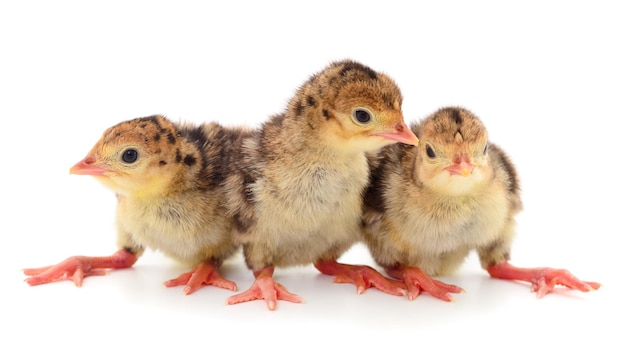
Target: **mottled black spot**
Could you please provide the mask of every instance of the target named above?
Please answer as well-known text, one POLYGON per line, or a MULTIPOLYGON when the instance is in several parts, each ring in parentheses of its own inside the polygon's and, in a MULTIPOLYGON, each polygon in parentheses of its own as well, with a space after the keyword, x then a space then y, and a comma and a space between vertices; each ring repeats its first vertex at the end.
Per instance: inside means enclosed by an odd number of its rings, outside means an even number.
POLYGON ((193 166, 197 161, 195 157, 190 154, 187 154, 184 159, 184 163, 189 166, 193 166))
MULTIPOLYGON (((164 129, 159 122, 159 119, 160 117, 156 115, 152 115, 154 116, 142 117, 144 118, 139 118, 139 121, 145 123, 151 123, 161 132, 165 131, 164 130, 164 129)), ((146 124, 143 124, 141 128, 145 128, 146 124)))
POLYGON ((295 106, 294 111, 296 116, 300 116, 302 115, 304 110, 304 106, 298 101, 296 105, 295 106))
POLYGON ((314 97, 312 96, 308 96, 307 98, 307 102, 308 106, 313 107, 315 107, 317 103, 314 97))
POLYGON ((175 160, 178 164, 179 163, 182 161, 182 155, 179 149, 176 150, 176 155, 175 160))
POLYGON ((193 127, 195 128, 187 129, 183 130, 184 133, 182 133, 187 139, 190 142, 200 146, 204 146, 207 142, 208 141, 207 136, 203 130, 202 127, 193 127))
POLYGON ((170 144, 174 144, 176 143, 176 139, 174 135, 170 132, 169 134, 168 132, 167 139, 168 137, 168 141, 170 144))
POLYGON ((167 162, 163 160, 160 160, 159 163, 160 166, 163 166, 167 164, 167 162))
POLYGON ((180 136, 184 138, 184 141, 193 144, 197 151, 186 154, 182 160, 187 166, 191 166, 198 165, 200 171, 197 173, 198 183, 198 188, 203 189, 208 189, 222 184, 228 172, 229 160, 231 157, 232 143, 239 133, 227 131, 223 128, 216 124, 214 125, 204 125, 197 127, 186 127, 179 129, 180 136))
POLYGON ((456 124, 460 126, 462 123, 462 119, 460 113, 458 109, 452 109, 451 115, 450 115, 452 119, 456 124))
POLYGON ((322 112, 323 115, 326 120, 329 120, 331 117, 330 113, 327 109, 323 109, 322 112))
POLYGON ((359 63, 355 62, 348 62, 343 64, 343 67, 339 74, 342 76, 346 76, 346 75, 349 71, 354 70, 359 71, 366 74, 369 78, 373 79, 377 79, 377 75, 375 71, 368 67, 359 63))
POLYGON ((231 172, 231 166, 233 162, 237 163, 241 163, 241 152, 234 149, 241 149, 241 143, 248 132, 239 130, 235 131, 225 129, 220 127, 216 133, 210 138, 215 145, 212 151, 201 151, 203 165, 207 170, 211 185, 222 185, 231 172))
POLYGON ((159 133, 158 133, 156 134, 155 134, 153 138, 154 140, 154 141, 158 142, 159 141, 161 137, 159 133))

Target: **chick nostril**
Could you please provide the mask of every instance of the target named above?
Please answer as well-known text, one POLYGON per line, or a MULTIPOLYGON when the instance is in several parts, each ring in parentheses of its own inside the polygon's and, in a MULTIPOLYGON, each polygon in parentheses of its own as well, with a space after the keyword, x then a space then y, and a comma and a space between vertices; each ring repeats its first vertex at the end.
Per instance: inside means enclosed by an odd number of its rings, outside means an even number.
POLYGON ((90 156, 86 157, 83 161, 84 163, 89 165, 95 163, 95 157, 93 156, 90 156))
POLYGON ((395 130, 398 132, 404 132, 405 128, 404 124, 400 123, 399 123, 395 126, 395 130))

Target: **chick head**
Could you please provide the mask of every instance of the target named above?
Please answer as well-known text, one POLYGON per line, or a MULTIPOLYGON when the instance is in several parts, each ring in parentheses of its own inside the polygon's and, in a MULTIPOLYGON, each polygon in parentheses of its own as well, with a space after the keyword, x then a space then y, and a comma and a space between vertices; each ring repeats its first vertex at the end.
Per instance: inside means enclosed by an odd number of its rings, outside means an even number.
POLYGON ((298 93, 299 98, 295 98, 290 105, 290 110, 309 118, 308 127, 319 130, 322 140, 350 151, 366 151, 375 150, 392 143, 401 142, 417 146, 418 139, 404 122, 402 110, 402 95, 396 83, 388 76, 352 60, 344 60, 332 63, 320 73, 311 77, 301 88, 298 93))
POLYGON ((98 141, 84 159, 80 161, 70 169, 70 174, 91 175, 118 194, 125 195, 142 195, 159 194, 170 190, 177 173, 176 166, 182 162, 195 161, 195 158, 183 158, 179 149, 180 135, 174 125, 164 117, 160 115, 155 115, 122 122, 106 130, 98 141))
POLYGON ((417 154, 415 164, 417 168, 416 174, 425 185, 436 191, 451 195, 468 194, 488 177, 490 168, 488 161, 488 133, 480 119, 466 109, 449 107, 441 109, 421 122, 416 130, 421 141, 416 150, 417 154))

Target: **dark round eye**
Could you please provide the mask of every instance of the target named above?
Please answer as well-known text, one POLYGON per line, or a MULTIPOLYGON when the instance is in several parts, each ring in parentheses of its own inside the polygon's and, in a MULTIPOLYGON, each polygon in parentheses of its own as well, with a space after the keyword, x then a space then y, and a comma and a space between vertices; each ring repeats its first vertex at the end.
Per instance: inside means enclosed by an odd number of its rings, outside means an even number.
POLYGON ((483 151, 483 155, 486 155, 488 151, 488 145, 489 144, 485 145, 485 147, 483 151))
POLYGON ((372 118, 371 114, 366 110, 362 109, 355 109, 353 112, 353 116, 356 121, 362 124, 365 124, 370 122, 372 118))
POLYGON ((431 159, 436 157, 436 155, 434 151, 431 147, 430 145, 426 145, 426 153, 429 158, 431 158, 431 159))
POLYGON ((121 157, 122 161, 129 164, 132 163, 133 163, 137 160, 139 156, 137 150, 133 149, 128 149, 124 151, 121 157))

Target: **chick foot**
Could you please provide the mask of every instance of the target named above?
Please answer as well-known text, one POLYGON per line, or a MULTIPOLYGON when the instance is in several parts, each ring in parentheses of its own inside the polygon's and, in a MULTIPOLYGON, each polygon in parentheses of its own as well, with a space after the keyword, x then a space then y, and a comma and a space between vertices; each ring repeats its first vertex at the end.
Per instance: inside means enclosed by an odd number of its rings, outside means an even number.
POLYGON ((400 282, 388 279, 371 267, 360 265, 352 265, 342 264, 332 260, 318 260, 313 265, 322 273, 328 275, 335 276, 334 283, 351 283, 357 286, 357 294, 361 294, 370 287, 374 287, 383 292, 393 295, 400 296, 404 295, 405 286, 400 282))
POLYGON ((184 285, 185 287, 183 291, 185 295, 189 295, 204 286, 209 286, 211 285, 236 292, 237 287, 235 282, 226 279, 221 276, 216 266, 212 262, 206 261, 201 263, 193 270, 180 275, 179 277, 164 282, 164 286, 168 287, 172 287, 184 285))
POLYGON ((407 287, 408 295, 408 299, 412 301, 419 296, 421 292, 426 292, 432 295, 434 297, 449 302, 453 301, 452 296, 448 293, 459 293, 464 291, 462 288, 451 284, 444 283, 432 278, 419 268, 415 267, 392 267, 386 268, 386 272, 392 277, 403 280, 407 287))
POLYGON ((516 280, 530 282, 532 285, 532 291, 537 293, 537 298, 541 298, 552 291, 556 285, 562 285, 568 288, 585 292, 599 289, 602 284, 594 282, 581 281, 568 271, 564 269, 556 269, 544 267, 536 268, 520 268, 513 266, 507 262, 503 262, 486 268, 491 277, 508 280, 516 280))
POLYGON ((273 265, 254 272, 255 280, 251 287, 247 290, 239 294, 231 296, 227 300, 227 304, 234 304, 264 299, 269 310, 275 310, 278 300, 283 300, 298 303, 302 303, 303 299, 297 295, 288 292, 284 286, 274 281, 272 277, 274 270, 273 265))
POLYGON ((24 280, 31 286, 44 284, 56 281, 65 280, 72 280, 77 287, 81 287, 84 278, 88 276, 98 276, 108 274, 108 269, 117 269, 130 268, 137 260, 137 256, 123 248, 112 255, 105 257, 72 256, 58 264, 40 268, 23 269, 24 274, 31 277, 24 280))

